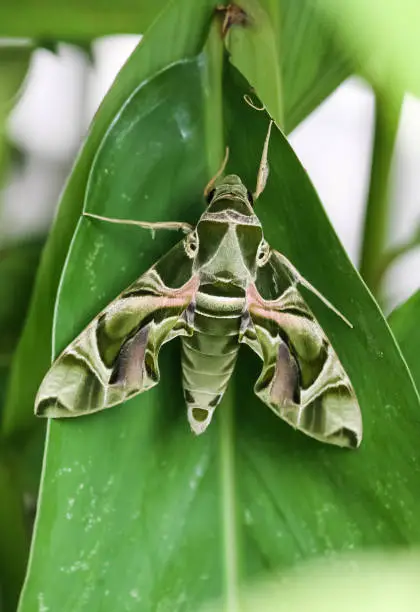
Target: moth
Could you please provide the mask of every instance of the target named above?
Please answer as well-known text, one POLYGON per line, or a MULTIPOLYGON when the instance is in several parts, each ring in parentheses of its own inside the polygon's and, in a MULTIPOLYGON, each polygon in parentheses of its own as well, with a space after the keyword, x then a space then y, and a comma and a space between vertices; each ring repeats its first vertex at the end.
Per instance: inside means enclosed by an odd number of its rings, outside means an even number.
POLYGON ((221 177, 223 166, 206 188, 208 205, 195 227, 176 222, 152 224, 87 215, 119 223, 132 223, 155 229, 183 229, 185 237, 98 315, 58 357, 44 378, 36 397, 35 412, 38 416, 58 418, 85 415, 116 405, 158 384, 160 377, 158 358, 162 345, 176 338, 181 337, 183 385, 189 423, 193 432, 201 435, 209 425, 216 408, 220 403, 234 369, 240 345, 245 344, 262 360, 262 369, 254 388, 255 393, 275 414, 300 431, 323 442, 353 448, 360 444, 362 436, 361 412, 353 387, 331 344, 299 291, 301 285, 311 291, 339 316, 348 323, 335 307, 303 277, 286 257, 271 247, 264 238, 262 225, 253 208, 254 202, 263 191, 268 175, 267 153, 272 122, 270 122, 259 169, 255 194, 251 194, 236 175, 221 177))

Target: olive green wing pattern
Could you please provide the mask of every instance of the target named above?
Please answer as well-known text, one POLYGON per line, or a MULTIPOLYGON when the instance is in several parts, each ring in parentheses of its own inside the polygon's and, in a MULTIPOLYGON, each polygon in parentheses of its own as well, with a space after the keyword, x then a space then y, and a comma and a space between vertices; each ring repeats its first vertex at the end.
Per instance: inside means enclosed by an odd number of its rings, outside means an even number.
POLYGON ((176 336, 192 334, 191 320, 191 309, 198 286, 198 278, 192 275, 192 259, 186 255, 183 240, 173 248, 154 266, 136 281, 91 322, 88 326, 63 352, 52 365, 41 384, 35 403, 35 412, 38 416, 53 417, 69 417, 92 413, 117 404, 156 385, 159 380, 158 354, 161 346, 176 336))
POLYGON ((322 329, 297 289, 299 283, 304 284, 335 310, 308 282, 303 279, 286 258, 275 251, 271 251, 268 260, 259 270, 255 284, 249 285, 247 293, 247 305, 248 317, 244 319, 239 340, 249 345, 263 361, 263 368, 255 386, 255 391, 259 398, 273 410, 277 415, 302 432, 323 442, 353 448, 359 446, 362 438, 362 419, 356 395, 345 371, 322 329))

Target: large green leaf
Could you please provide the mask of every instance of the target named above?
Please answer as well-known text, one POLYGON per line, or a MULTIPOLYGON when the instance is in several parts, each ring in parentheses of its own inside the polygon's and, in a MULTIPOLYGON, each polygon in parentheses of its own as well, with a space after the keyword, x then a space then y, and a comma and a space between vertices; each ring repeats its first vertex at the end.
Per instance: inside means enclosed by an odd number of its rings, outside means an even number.
MULTIPOLYGON (((32 566, 36 583, 37 568, 44 570, 51 560, 50 554, 57 555, 56 566, 61 569, 62 587, 56 584, 53 591, 42 587, 46 604, 53 608, 63 602, 69 576, 87 578, 90 585, 66 599, 69 610, 86 609, 137 607, 140 596, 146 604, 159 598, 158 588, 150 576, 155 572, 148 556, 139 555, 132 564, 131 546, 124 548, 122 562, 128 570, 121 586, 121 575, 113 573, 113 563, 104 563, 102 578, 91 573, 92 564, 103 564, 102 550, 92 545, 91 537, 97 541, 98 529, 108 531, 107 516, 115 516, 113 502, 102 497, 104 487, 122 486, 123 482, 113 468, 115 458, 113 452, 101 453, 104 468, 95 484, 90 478, 96 471, 88 469, 85 479, 82 475, 90 462, 99 459, 97 452, 112 429, 116 435, 115 441, 108 440, 105 444, 124 443, 128 465, 124 477, 140 484, 128 502, 128 488, 120 499, 127 503, 125 520, 113 533, 111 547, 117 546, 126 527, 143 529, 142 506, 150 486, 150 499, 144 509, 148 517, 160 516, 166 534, 149 533, 156 546, 150 555, 170 559, 176 551, 170 532, 173 527, 172 512, 179 512, 178 503, 184 503, 187 510, 210 457, 201 457, 203 446, 191 445, 189 462, 172 463, 188 432, 180 407, 182 398, 178 381, 179 367, 167 367, 178 362, 176 347, 169 347, 173 351, 164 353, 168 384, 130 404, 117 430, 107 419, 113 412, 101 415, 101 423, 90 421, 68 423, 73 432, 69 434, 56 423, 52 423, 47 453, 46 470, 32 566), (73 539, 47 544, 42 533, 44 524, 55 522, 52 515, 61 517, 73 532, 73 539), (48 492, 49 484, 70 487, 71 494, 63 497, 69 505, 64 515, 48 492), (158 466, 166 472, 165 491, 144 476, 158 466), (87 522, 83 526, 86 540, 81 550, 73 529, 79 521, 81 508, 87 522), (189 496, 182 502, 185 491, 178 488, 178 469, 183 476, 187 468, 191 487, 189 496), (175 418, 179 425, 169 437, 166 425, 162 430, 163 438, 149 435, 160 424, 168 424, 175 418), (76 441, 84 447, 91 457, 74 456, 70 447, 76 441), (56 446, 63 443, 72 458, 66 461, 56 446), (98 597, 95 584, 97 578, 107 586, 98 597), (169 463, 160 454, 167 445, 169 463), (105 516, 99 507, 106 503, 105 516), (147 472, 140 476, 140 465, 147 472), (144 410, 144 398, 150 409, 144 410), (162 493, 167 501, 162 507, 162 493), (196 459, 197 449, 200 456, 198 465, 196 459), (165 517, 167 504, 170 513, 165 517)), ((89 210, 128 218, 139 217, 151 220, 166 218, 194 218, 200 210, 203 187, 209 176, 206 159, 203 81, 208 69, 201 59, 184 62, 158 76, 136 92, 121 113, 100 149, 92 172, 86 205, 89 210)), ((77 286, 77 308, 69 308, 63 320, 59 306, 56 336, 58 347, 62 347, 93 314, 122 288, 143 271, 179 236, 161 231, 155 236, 147 232, 84 220, 79 225, 66 266, 66 273, 60 292, 59 305, 73 298, 77 286), (80 258, 88 264, 80 270, 80 258)), ((30 579, 21 609, 30 609, 37 586, 30 579)), ((202 541, 178 543, 198 552, 202 541)), ((183 538, 182 525, 172 537, 183 538)), ((208 437, 204 445, 215 445, 214 437, 208 437)), ((191 552, 185 556, 184 568, 186 572, 191 552)), ((212 502, 216 515, 218 503, 215 497, 212 502)), ((134 530, 129 537, 133 541, 138 538, 134 530)), ((165 580, 164 573, 157 580, 165 580)))
MULTIPOLYGON (((244 349, 229 390, 207 434, 195 439, 188 430, 180 383, 179 344, 166 346, 161 358, 162 384, 114 410, 81 419, 50 423, 41 498, 28 577, 19 609, 24 612, 40 607, 55 610, 197 610, 202 602, 223 593, 229 609, 236 609, 238 582, 270 570, 281 571, 308 557, 380 545, 391 547, 420 541, 420 529, 415 514, 415 500, 407 492, 415 490, 418 469, 417 436, 411 424, 420 409, 417 392, 382 315, 344 253, 304 171, 282 134, 275 129, 270 148, 271 172, 267 188, 257 207, 271 244, 286 254, 298 267, 353 322, 352 330, 311 296, 307 298, 335 346, 354 383, 365 417, 365 442, 356 453, 322 446, 287 427, 253 396, 252 387, 261 363, 244 349)), ((238 172, 252 189, 267 125, 266 116, 249 108, 242 97, 251 90, 233 67, 225 66, 222 113, 215 98, 208 100, 209 74, 217 91, 218 46, 192 60, 177 63, 138 88, 128 100, 102 142, 92 168, 85 206, 96 213, 150 220, 197 218, 203 209, 202 189, 210 174, 209 152, 220 150, 222 122, 231 154, 228 171, 238 172)), ((55 352, 59 351, 110 298, 142 272, 177 238, 172 235, 112 226, 84 218, 79 223, 67 260, 58 298, 55 323, 55 352)))

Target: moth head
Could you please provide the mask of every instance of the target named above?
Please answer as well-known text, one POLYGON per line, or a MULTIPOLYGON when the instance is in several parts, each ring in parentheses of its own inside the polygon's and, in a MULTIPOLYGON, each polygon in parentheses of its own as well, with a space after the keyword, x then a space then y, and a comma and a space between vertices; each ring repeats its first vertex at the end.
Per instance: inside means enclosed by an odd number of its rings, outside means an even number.
POLYGON ((228 175, 222 179, 218 183, 207 195, 208 212, 216 212, 228 208, 232 208, 243 214, 254 216, 253 209, 253 197, 251 192, 245 186, 237 175, 228 175))

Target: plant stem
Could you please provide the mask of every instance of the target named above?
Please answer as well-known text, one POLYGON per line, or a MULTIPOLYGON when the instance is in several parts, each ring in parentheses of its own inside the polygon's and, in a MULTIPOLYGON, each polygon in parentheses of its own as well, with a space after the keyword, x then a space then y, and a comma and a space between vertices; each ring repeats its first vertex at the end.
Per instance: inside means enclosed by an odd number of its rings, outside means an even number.
POLYGON ((381 279, 378 273, 380 266, 380 261, 383 255, 388 227, 389 197, 389 176, 401 109, 402 97, 397 105, 376 91, 374 139, 371 166, 370 183, 365 215, 360 262, 360 273, 373 294, 377 297, 380 292, 381 279))

